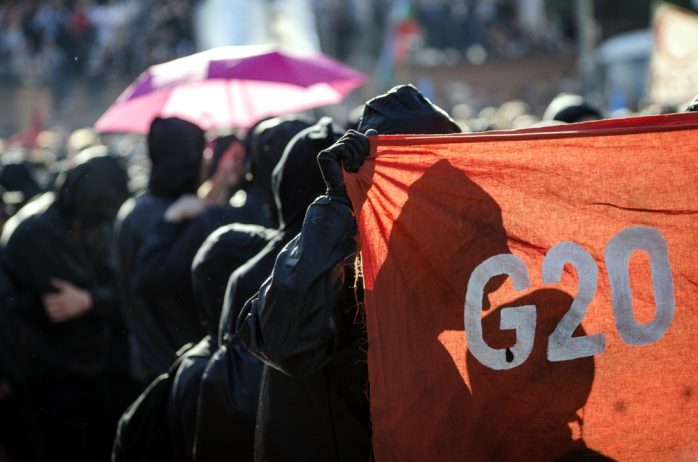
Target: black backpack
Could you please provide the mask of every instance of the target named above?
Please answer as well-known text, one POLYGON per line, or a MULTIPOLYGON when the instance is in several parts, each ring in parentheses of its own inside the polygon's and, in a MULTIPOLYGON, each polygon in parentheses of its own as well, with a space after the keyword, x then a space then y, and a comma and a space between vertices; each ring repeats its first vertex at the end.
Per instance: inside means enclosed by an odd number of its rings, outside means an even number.
POLYGON ((191 343, 181 348, 175 361, 167 372, 156 377, 145 390, 129 407, 119 420, 112 452, 112 462, 160 462, 174 459, 173 448, 169 430, 168 407, 171 389, 179 367, 186 354, 195 344, 191 343))
POLYGON ((260 383, 263 363, 246 350, 237 337, 229 337, 212 356, 208 363, 200 384, 198 408, 198 415, 194 449, 197 461, 220 461, 223 454, 234 460, 253 460, 255 426, 260 383))

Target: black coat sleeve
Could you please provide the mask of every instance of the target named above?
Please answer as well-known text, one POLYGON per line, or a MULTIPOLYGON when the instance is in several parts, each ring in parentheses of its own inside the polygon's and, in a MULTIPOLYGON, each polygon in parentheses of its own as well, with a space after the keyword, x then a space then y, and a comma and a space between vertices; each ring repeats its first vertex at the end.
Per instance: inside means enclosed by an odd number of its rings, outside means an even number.
POLYGON ((195 219, 175 223, 167 222, 163 219, 159 221, 146 239, 138 254, 131 284, 136 293, 144 297, 155 297, 165 294, 177 293, 191 295, 192 276, 191 267, 195 256, 199 248, 210 234, 220 227, 232 223, 247 223, 249 218, 237 209, 227 206, 209 208, 195 219))
POLYGON ((332 359, 335 349, 335 327, 333 316, 337 302, 343 294, 344 276, 344 260, 355 253, 356 223, 351 209, 342 203, 322 195, 307 210, 301 232, 278 255, 271 275, 262 285, 258 293, 245 303, 237 322, 237 332, 243 342, 251 352, 270 365, 292 376, 304 377, 318 372, 332 359))
POLYGON ((103 316, 112 316, 118 308, 119 302, 114 266, 110 259, 109 236, 105 228, 97 230, 90 238, 90 262, 75 244, 75 239, 68 233, 54 233, 50 239, 45 237, 42 233, 46 226, 54 225, 50 220, 38 227, 24 227, 13 235, 3 253, 3 263, 21 289, 20 293, 28 294, 12 301, 17 310, 33 310, 29 315, 45 319, 43 308, 37 311, 37 307, 43 307, 39 297, 56 291, 50 281, 53 277, 66 280, 89 292, 92 299, 93 312, 103 316))

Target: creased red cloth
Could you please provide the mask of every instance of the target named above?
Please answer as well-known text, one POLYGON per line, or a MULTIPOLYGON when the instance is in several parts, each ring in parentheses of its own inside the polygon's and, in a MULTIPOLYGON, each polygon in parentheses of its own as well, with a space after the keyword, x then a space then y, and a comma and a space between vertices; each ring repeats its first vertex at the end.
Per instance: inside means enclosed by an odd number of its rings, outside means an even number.
MULTIPOLYGON (((519 461, 572 460, 597 453, 620 461, 698 460, 698 240, 698 114, 676 114, 472 135, 378 137, 372 141, 372 154, 357 175, 347 175, 347 185, 359 222, 369 343, 369 373, 374 452, 377 461, 519 461), (463 324, 466 294, 473 270, 491 257, 509 253, 519 258, 531 284, 517 292, 510 277, 495 277, 485 286, 481 319, 483 341, 505 367, 526 357, 521 365, 500 371, 470 352, 463 324), (582 281, 591 300, 573 337, 604 335, 602 351, 568 360, 550 361, 549 338, 578 295, 582 281), (543 284, 543 262, 550 249, 564 240, 579 248, 586 266, 581 270, 568 263, 560 275, 561 282, 543 284), (526 335, 499 328, 503 308, 533 305, 536 319, 530 355, 515 349, 526 335), (629 274, 630 312, 619 290, 624 269, 629 274), (624 304, 634 325, 614 312, 614 305, 624 304), (612 295, 610 278, 620 279, 612 295), (641 337, 644 328, 658 338, 641 337), (627 262, 623 261, 623 245, 629 248, 627 262), (662 264, 662 247, 669 262, 662 264)), ((570 250, 562 249, 563 263, 570 250)))

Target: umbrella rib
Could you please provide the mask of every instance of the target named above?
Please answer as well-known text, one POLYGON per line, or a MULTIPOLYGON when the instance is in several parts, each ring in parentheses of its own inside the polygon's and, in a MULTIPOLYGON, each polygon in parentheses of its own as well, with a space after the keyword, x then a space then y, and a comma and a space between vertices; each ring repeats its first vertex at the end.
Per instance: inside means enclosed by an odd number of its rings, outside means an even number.
POLYGON ((235 120, 234 117, 234 99, 232 93, 233 88, 231 84, 233 82, 227 82, 223 81, 223 86, 227 101, 228 112, 229 120, 231 121, 235 120))
POLYGON ((253 109, 253 104, 250 98, 249 92, 247 90, 247 83, 243 78, 238 81, 240 82, 241 96, 243 99, 250 118, 251 119, 256 119, 258 116, 253 109))

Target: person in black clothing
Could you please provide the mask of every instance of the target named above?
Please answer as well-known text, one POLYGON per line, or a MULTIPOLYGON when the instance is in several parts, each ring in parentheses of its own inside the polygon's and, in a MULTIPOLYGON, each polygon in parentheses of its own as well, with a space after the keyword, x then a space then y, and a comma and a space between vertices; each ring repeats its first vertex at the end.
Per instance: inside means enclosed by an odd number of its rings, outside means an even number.
MULTIPOLYGON (((146 299, 158 299, 176 294, 182 306, 194 307, 194 298, 191 283, 191 265, 197 250, 209 234, 221 226, 233 223, 247 223, 270 227, 274 220, 269 220, 265 214, 267 198, 262 205, 254 202, 255 190, 264 191, 271 188, 271 175, 261 174, 266 169, 258 168, 255 172, 254 181, 248 185, 246 202, 240 206, 207 204, 205 200, 190 195, 184 196, 171 205, 146 239, 136 258, 131 284, 136 293, 146 299)), ((258 163, 277 162, 289 140, 302 129, 309 126, 307 121, 293 117, 269 119, 261 125, 250 157, 258 163)), ((220 191, 220 187, 215 184, 208 191, 220 191)), ((214 174, 216 178, 225 180, 227 176, 214 174)), ((227 184, 228 189, 235 184, 227 184)), ((219 163, 219 168, 225 166, 219 163)))
POLYGON ((179 347, 191 341, 197 341, 205 334, 189 301, 184 306, 176 294, 166 294, 153 298, 145 298, 137 295, 133 289, 132 277, 136 269, 136 259, 147 238, 170 206, 183 195, 195 194, 200 182, 200 172, 205 141, 203 132, 198 126, 178 118, 155 118, 151 125, 148 137, 148 153, 152 164, 147 192, 124 203, 119 213, 116 225, 117 254, 122 303, 130 339, 132 373, 135 380, 144 385, 169 367, 179 347))
MULTIPOLYGON (((234 134, 217 137, 210 145, 210 156, 206 163, 206 179, 198 191, 199 195, 205 197, 207 202, 215 204, 228 204, 232 196, 239 191, 244 191, 249 184, 244 176, 248 164, 247 159, 248 155, 243 142, 234 134)), ((235 206, 241 206, 242 198, 236 198, 235 206)))
POLYGON ((15 291, 15 309, 18 326, 24 333, 17 363, 23 365, 23 382, 16 388, 21 411, 27 420, 37 461, 91 461, 108 460, 114 423, 109 420, 109 389, 105 379, 110 347, 110 325, 118 313, 118 298, 114 266, 111 260, 111 226, 119 207, 128 196, 126 175, 116 159, 106 154, 106 148, 92 148, 75 157, 75 165, 66 172, 56 193, 45 193, 30 202, 8 221, 2 235, 2 262, 15 291))
MULTIPOLYGON (((244 187, 241 204, 223 204, 209 203, 208 197, 201 199, 188 195, 175 202, 157 224, 138 255, 132 286, 143 296, 158 297, 162 291, 169 291, 171 286, 182 287, 187 291, 186 298, 191 299, 190 286, 191 277, 190 270, 195 253, 206 237, 217 228, 233 222, 255 224, 271 228, 277 218, 268 216, 273 196, 269 199, 266 191, 271 191, 271 169, 281 156, 288 141, 300 131, 310 125, 307 120, 293 116, 270 118, 257 125, 247 137, 244 144, 228 136, 218 141, 229 149, 234 145, 243 150, 250 149, 245 158, 251 158, 251 180, 239 177, 225 185, 230 188, 244 187)), ((218 162, 211 162, 218 170, 208 174, 213 179, 218 178, 221 169, 226 170, 224 153, 220 153, 218 162)), ((206 191, 221 190, 215 184, 206 191)))
POLYGON ((209 360, 218 347, 218 323, 226 289, 228 279, 232 271, 241 266, 261 250, 263 246, 277 234, 275 230, 256 225, 234 223, 221 227, 209 236, 197 252, 192 265, 192 274, 194 293, 201 319, 205 326, 208 334, 196 345, 185 352, 176 371, 168 404, 168 420, 175 461, 194 461, 194 445, 197 416, 197 406, 201 379, 209 360))
MULTIPOLYGON (((271 271, 277 254, 299 232, 307 207, 324 189, 324 183, 315 159, 317 152, 332 145, 342 134, 330 118, 324 118, 316 124, 300 132, 290 141, 272 174, 272 182, 280 227, 266 236, 263 250, 233 273, 227 283, 219 331, 220 346, 206 368, 199 393, 199 410, 197 420, 195 451, 197 461, 218 461, 224 456, 242 460, 252 460, 255 422, 262 363, 247 352, 235 333, 235 323, 240 309, 246 300, 258 290, 259 286, 271 271)), ((232 243, 241 243, 248 245, 254 241, 238 231, 231 230, 220 237, 232 243)))
MULTIPOLYGON (((323 184, 319 170, 314 166, 314 152, 329 145, 339 137, 328 120, 306 130, 312 137, 312 142, 301 136, 296 144, 301 149, 309 142, 314 145, 303 152, 284 153, 278 172, 274 174, 275 183, 285 196, 282 220, 290 225, 277 229, 236 223, 220 228, 208 237, 195 256, 192 269, 194 291, 201 319, 209 334, 196 345, 183 348, 168 373, 159 376, 122 417, 114 448, 114 460, 130 460, 137 457, 146 458, 151 454, 160 454, 169 460, 193 460, 194 425, 204 421, 205 436, 209 437, 210 429, 223 429, 215 433, 218 437, 207 440, 213 442, 213 453, 207 457, 205 441, 196 454, 196 460, 219 460, 223 457, 240 456, 244 451, 251 459, 255 410, 258 394, 260 362, 239 347, 237 351, 245 356, 235 356, 236 372, 241 370, 248 385, 244 391, 240 389, 240 381, 235 382, 235 390, 225 389, 243 397, 251 411, 246 420, 246 432, 243 436, 234 430, 240 427, 234 417, 230 426, 226 420, 197 419, 196 412, 201 377, 212 353, 219 344, 218 321, 230 273, 242 264, 254 275, 256 282, 248 284, 246 290, 251 294, 270 270, 273 260, 268 261, 270 247, 288 241, 298 231, 302 214, 309 203, 322 189, 323 184), (250 259, 264 247, 266 271, 258 270, 258 257, 250 259), (159 414, 163 387, 166 391, 165 417, 159 414), (143 434, 158 435, 146 441, 142 439, 143 434), (166 421, 166 435, 162 430, 161 421, 166 421), (279 179, 288 169, 288 180, 279 179)), ((282 138, 299 124, 285 121, 276 125, 278 138, 282 138)), ((223 388, 229 383, 225 380, 230 376, 224 374, 222 378, 223 388)), ((275 132, 271 127, 267 127, 270 136, 275 132)), ((186 232, 180 240, 188 238, 186 232)), ((204 392, 207 402, 210 395, 204 392)))
MULTIPOLYGON (((181 348, 171 367, 152 382, 121 417, 115 439, 112 460, 128 462, 143 460, 194 461, 194 442, 200 381, 209 360, 218 343, 218 322, 229 275, 233 270, 247 261, 267 243, 278 231, 255 225, 234 223, 220 228, 210 235, 198 251, 192 267, 194 292, 201 320, 208 333, 198 344, 189 343, 181 348)), ((223 439, 229 439, 226 431, 223 439)), ((215 460, 222 458, 220 453, 215 460)))
POLYGON ((30 163, 26 161, 21 162, 10 162, 0 164, 0 187, 4 191, 13 193, 13 203, 4 205, 8 206, 6 211, 10 217, 13 211, 17 210, 36 196, 44 192, 34 177, 30 163))
POLYGON ((564 123, 575 123, 588 121, 599 120, 603 118, 601 111, 596 108, 582 97, 578 95, 567 93, 561 93, 552 100, 545 112, 543 119, 545 121, 552 121, 564 123))
POLYGON ((25 302, 31 304, 31 299, 26 296, 24 301, 19 299, 5 268, 0 263, 0 459, 1 461, 5 450, 10 454, 11 459, 20 462, 33 460, 33 452, 31 442, 24 421, 21 417, 14 389, 23 384, 25 371, 20 357, 22 330, 17 321, 17 315, 21 313, 25 302))
POLYGON ((325 194, 317 198, 307 210, 301 231, 277 256, 271 275, 245 304, 237 320, 237 334, 247 348, 268 365, 262 378, 255 443, 255 460, 366 461, 371 458, 371 440, 366 359, 366 337, 361 309, 361 284, 355 285, 356 222, 344 188, 341 170, 356 171, 369 151, 368 138, 363 134, 372 129, 381 134, 452 133, 461 131, 447 114, 424 98, 414 86, 399 86, 367 102, 358 131, 349 131, 331 147, 319 153, 318 160, 326 185, 325 194))
POLYGON ((246 190, 248 207, 263 211, 268 220, 267 226, 277 227, 278 213, 271 184, 272 174, 290 140, 300 131, 312 125, 314 121, 298 115, 288 115, 263 120, 251 128, 245 139, 245 143, 251 154, 249 158, 250 164, 249 174, 252 178, 252 182, 246 190))

